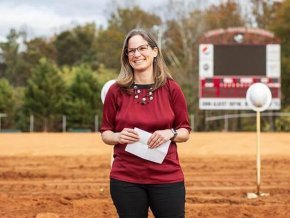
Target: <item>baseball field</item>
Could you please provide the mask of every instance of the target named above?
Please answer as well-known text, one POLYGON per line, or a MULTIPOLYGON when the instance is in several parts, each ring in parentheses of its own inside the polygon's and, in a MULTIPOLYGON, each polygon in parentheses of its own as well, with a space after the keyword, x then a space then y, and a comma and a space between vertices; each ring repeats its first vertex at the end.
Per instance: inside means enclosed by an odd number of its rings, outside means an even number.
MULTIPOLYGON (((46 218, 78 217, 83 218, 112 218, 117 217, 115 209, 110 198, 109 187, 109 179, 111 152, 111 147, 102 143, 99 133, 0 133, 0 218, 23 218, 27 217, 46 218)), ((178 145, 179 156, 185 176, 186 188, 186 217, 190 218, 199 217, 235 217, 278 218, 289 217, 290 211, 290 133, 261 133, 261 191, 270 195, 252 199, 247 198, 247 193, 256 191, 256 133, 192 133, 189 141, 178 145)))

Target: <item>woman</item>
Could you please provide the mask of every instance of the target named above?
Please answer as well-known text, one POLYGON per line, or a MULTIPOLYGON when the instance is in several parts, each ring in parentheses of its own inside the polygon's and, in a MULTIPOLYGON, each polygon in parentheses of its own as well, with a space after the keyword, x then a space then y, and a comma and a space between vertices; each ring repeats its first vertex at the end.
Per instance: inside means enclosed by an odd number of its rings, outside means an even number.
POLYGON ((185 196, 184 177, 179 162, 176 143, 188 141, 190 129, 186 104, 184 96, 180 88, 170 75, 164 62, 160 49, 151 34, 143 30, 133 29, 127 36, 124 42, 121 59, 121 70, 116 83, 110 87, 105 100, 103 114, 103 119, 101 129, 103 141, 107 144, 114 145, 114 159, 110 175, 110 188, 111 196, 120 218, 139 218, 148 217, 149 206, 155 217, 166 217, 175 218, 184 217, 185 211, 185 196), (153 149, 170 140, 171 140, 167 155, 161 164, 146 160, 125 151, 126 145, 139 141, 139 134, 134 130, 135 126, 152 134, 147 143, 149 148, 153 149))

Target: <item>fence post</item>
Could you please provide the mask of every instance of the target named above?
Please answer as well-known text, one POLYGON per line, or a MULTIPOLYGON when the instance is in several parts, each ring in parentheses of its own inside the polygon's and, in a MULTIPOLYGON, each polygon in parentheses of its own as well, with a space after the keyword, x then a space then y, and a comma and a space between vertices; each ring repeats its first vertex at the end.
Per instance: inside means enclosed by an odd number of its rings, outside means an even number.
POLYGON ((194 116, 195 115, 191 114, 190 117, 191 131, 194 131, 195 127, 194 129, 195 125, 194 120, 194 116))
POLYGON ((30 115, 30 132, 33 132, 34 130, 34 116, 32 115, 30 115))
POLYGON ((99 128, 99 126, 98 115, 95 115, 95 132, 98 132, 99 128))
POLYGON ((63 115, 62 118, 62 132, 66 132, 66 115, 63 115))
POLYGON ((228 115, 226 115, 228 114, 224 115, 224 131, 228 132, 228 115))

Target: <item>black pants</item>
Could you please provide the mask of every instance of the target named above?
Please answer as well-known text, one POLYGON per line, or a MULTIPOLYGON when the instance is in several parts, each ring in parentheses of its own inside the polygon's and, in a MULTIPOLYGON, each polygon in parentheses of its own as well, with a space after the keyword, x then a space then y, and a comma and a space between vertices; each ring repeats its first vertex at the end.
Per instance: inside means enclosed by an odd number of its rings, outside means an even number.
POLYGON ((120 218, 148 218, 148 208, 150 208, 156 218, 185 218, 185 189, 184 182, 173 183, 165 184, 138 184, 120 181, 119 180, 111 179, 110 182, 110 188, 111 196, 120 218))

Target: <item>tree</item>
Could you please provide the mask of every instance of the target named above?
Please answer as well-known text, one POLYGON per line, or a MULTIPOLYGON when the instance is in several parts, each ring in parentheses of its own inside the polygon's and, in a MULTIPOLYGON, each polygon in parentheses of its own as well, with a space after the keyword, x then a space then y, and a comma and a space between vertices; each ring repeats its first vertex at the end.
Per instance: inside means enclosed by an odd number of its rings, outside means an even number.
POLYGON ((63 106, 66 93, 66 88, 61 76, 59 73, 57 68, 52 62, 45 59, 41 59, 38 65, 36 65, 32 72, 32 77, 28 80, 28 84, 25 91, 24 100, 24 110, 29 114, 33 115, 38 119, 42 120, 43 124, 43 131, 48 131, 52 125, 50 122, 51 121, 58 116, 62 114, 63 106))
POLYGON ((59 66, 70 65, 68 66, 78 65, 84 63, 90 64, 92 66, 97 67, 96 58, 97 50, 95 46, 95 42, 98 32, 94 23, 89 23, 83 26, 77 26, 71 30, 64 31, 55 37, 54 43, 57 53, 57 62, 59 66))
POLYGON ((281 39, 282 61, 281 73, 282 89, 282 106, 286 107, 290 105, 290 95, 289 97, 290 89, 290 25, 289 27, 290 20, 290 16, 289 12, 290 8, 290 0, 285 0, 278 9, 277 12, 275 19, 271 25, 270 28, 281 39))
POLYGON ((102 31, 98 36, 97 41, 97 46, 98 50, 97 59, 99 63, 103 64, 108 68, 120 69, 120 61, 123 42, 125 35, 118 31, 112 28, 110 28, 110 29, 102 31))
MULTIPOLYGON (((285 131, 289 132, 290 130, 290 124, 289 126, 290 121, 290 117, 288 116, 282 116, 275 119, 275 126, 278 132, 279 131, 285 131)), ((289 104, 285 106, 282 110, 282 112, 287 113, 289 114, 290 112, 290 106, 289 104)))
POLYGON ((13 106, 14 106, 13 101, 13 89, 9 83, 10 82, 6 79, 0 79, 0 113, 7 113, 12 110, 13 106))
POLYGON ((262 29, 269 29, 275 19, 276 13, 280 6, 280 3, 277 2, 272 0, 271 1, 259 0, 251 0, 250 4, 251 4, 250 18, 247 19, 250 20, 250 24, 253 26, 255 26, 262 29))
POLYGON ((99 69, 98 70, 96 76, 97 74, 97 78, 100 85, 102 86, 107 82, 110 80, 116 79, 118 75, 118 71, 115 69, 109 69, 104 67, 104 65, 100 65, 99 69))
POLYGON ((7 37, 7 42, 1 43, 0 44, 0 48, 2 51, 2 56, 4 60, 5 70, 4 75, 5 79, 6 77, 10 83, 15 86, 23 85, 24 84, 27 77, 26 76, 26 64, 22 56, 23 49, 26 36, 26 32, 18 32, 14 29, 11 29, 7 37))
POLYGON ((206 27, 207 30, 232 27, 238 27, 245 26, 246 23, 242 15, 240 5, 233 0, 229 0, 218 5, 213 5, 206 9, 204 13, 204 23, 206 27))
POLYGON ((124 9, 119 8, 115 13, 114 12, 108 22, 109 24, 109 29, 111 28, 116 30, 124 34, 124 35, 128 33, 130 31, 135 28, 139 28, 150 29, 155 25, 159 25, 161 22, 161 20, 157 15, 148 13, 136 6, 132 8, 122 8, 124 9))
POLYGON ((5 128, 6 127, 10 124, 13 123, 15 104, 14 98, 13 87, 10 85, 8 80, 6 79, 0 79, 0 114, 6 114, 8 118, 5 119, 4 122, 1 122, 2 125, 1 126, 5 128))
POLYGON ((45 58, 54 62, 56 62, 56 49, 53 44, 51 40, 47 40, 43 38, 39 37, 35 38, 25 42, 26 46, 26 50, 24 54, 24 58, 26 62, 28 62, 32 65, 36 65, 39 63, 40 59, 45 58))
POLYGON ((101 110, 100 91, 101 91, 99 83, 93 71, 87 66, 81 65, 73 69, 75 72, 75 77, 72 82, 68 90, 69 95, 66 104, 66 114, 68 118, 68 126, 72 128, 88 128, 94 131, 94 119, 95 115, 101 115, 101 110))

